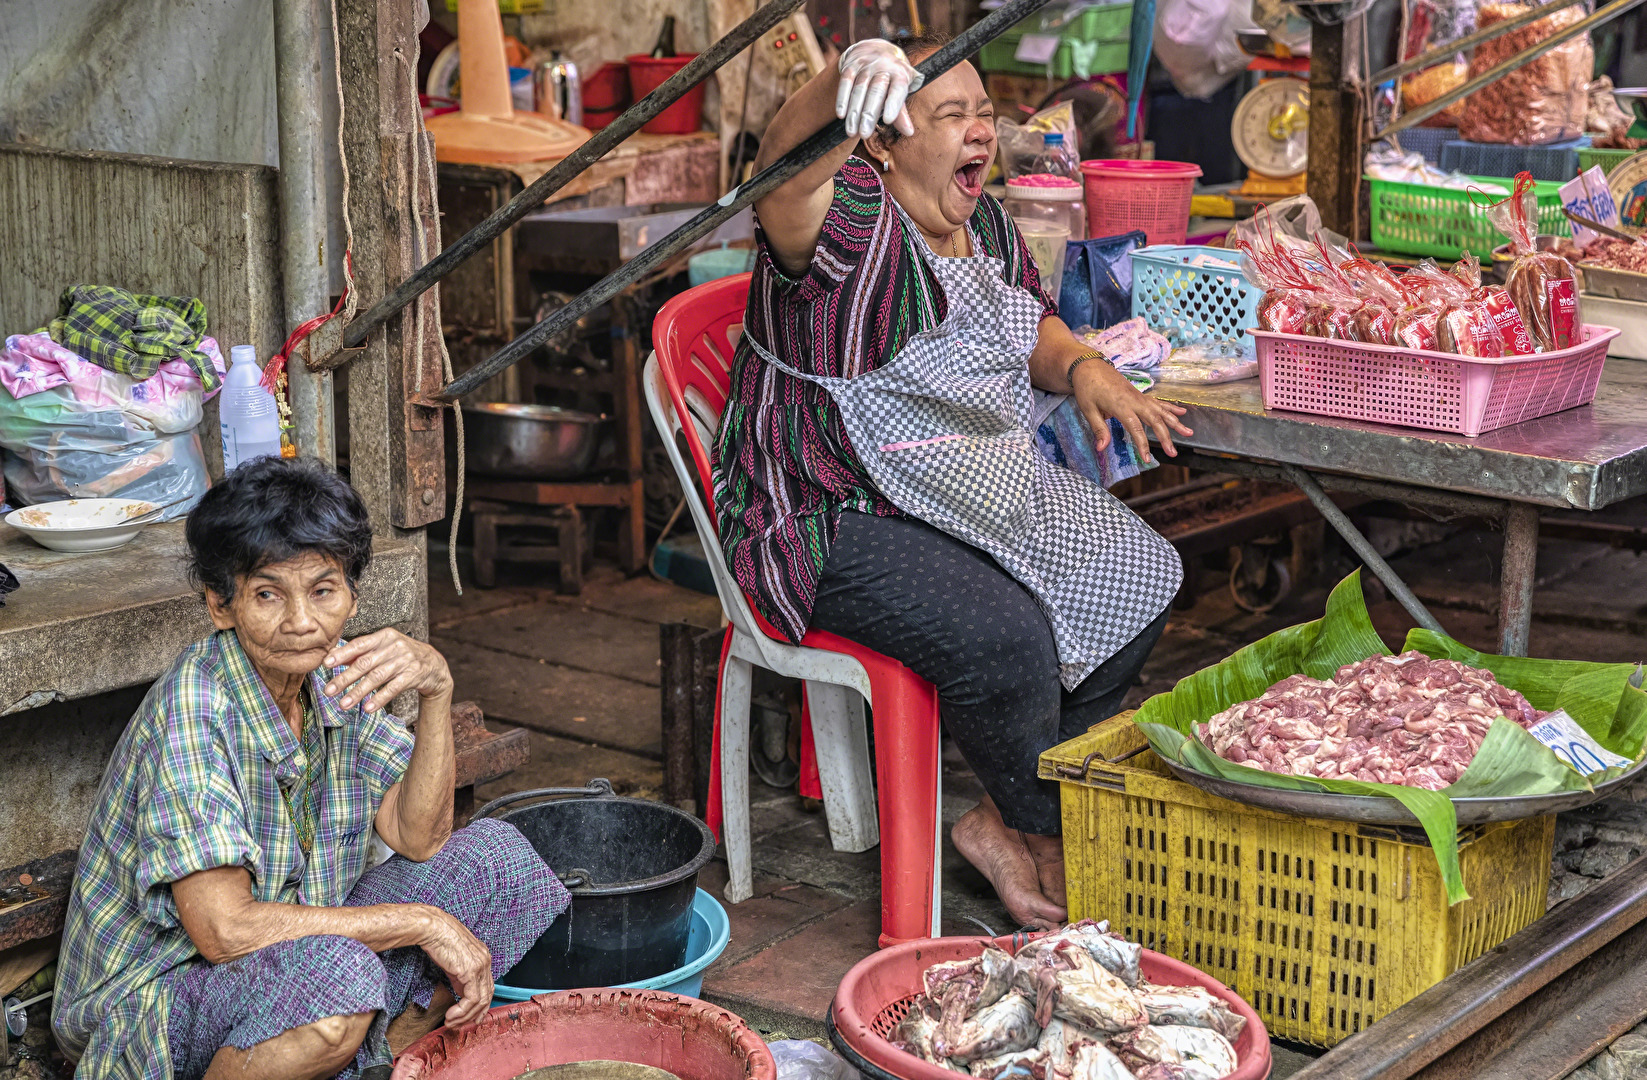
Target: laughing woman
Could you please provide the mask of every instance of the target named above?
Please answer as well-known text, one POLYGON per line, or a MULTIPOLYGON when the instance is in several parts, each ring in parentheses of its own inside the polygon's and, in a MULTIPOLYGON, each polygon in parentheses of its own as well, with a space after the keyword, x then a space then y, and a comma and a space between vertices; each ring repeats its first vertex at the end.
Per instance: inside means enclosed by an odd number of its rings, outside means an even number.
POLYGON ((1058 792, 1035 776, 1038 754, 1115 712, 1161 632, 1182 572, 1175 550, 1099 486, 1038 456, 1031 428, 1032 387, 1072 396, 1106 446, 1109 417, 1119 420, 1146 461, 1151 432, 1171 456, 1182 410, 1139 393, 1101 355, 1077 342, 1043 292, 1023 238, 983 186, 995 149, 993 109, 976 71, 964 62, 922 88, 913 65, 943 45, 926 37, 899 48, 882 39, 860 42, 788 100, 767 130, 757 167, 766 166, 839 115, 862 143, 842 145, 757 204, 760 252, 715 454, 718 525, 731 569, 764 617, 793 642, 811 628, 831 631, 901 661, 937 687, 943 723, 980 779, 988 796, 953 829, 955 845, 992 882, 1009 913, 1022 924, 1049 926, 1066 917, 1058 792))

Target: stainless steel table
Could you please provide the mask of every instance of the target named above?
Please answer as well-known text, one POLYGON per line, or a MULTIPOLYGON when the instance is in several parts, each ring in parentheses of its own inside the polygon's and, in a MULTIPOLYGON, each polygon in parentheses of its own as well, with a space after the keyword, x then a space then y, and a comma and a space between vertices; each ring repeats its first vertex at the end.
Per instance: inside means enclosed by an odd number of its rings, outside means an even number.
POLYGON ((1530 625, 1540 506, 1594 511, 1647 491, 1647 362, 1609 358, 1594 404, 1472 437, 1264 409, 1258 379, 1214 386, 1157 386, 1155 396, 1185 406, 1193 438, 1177 440, 1182 452, 1176 462, 1196 468, 1291 481, 1299 486, 1421 624, 1439 628, 1432 617, 1321 489, 1331 488, 1405 502, 1457 515, 1481 515, 1503 520, 1505 531, 1500 603, 1501 652, 1525 656, 1530 625))

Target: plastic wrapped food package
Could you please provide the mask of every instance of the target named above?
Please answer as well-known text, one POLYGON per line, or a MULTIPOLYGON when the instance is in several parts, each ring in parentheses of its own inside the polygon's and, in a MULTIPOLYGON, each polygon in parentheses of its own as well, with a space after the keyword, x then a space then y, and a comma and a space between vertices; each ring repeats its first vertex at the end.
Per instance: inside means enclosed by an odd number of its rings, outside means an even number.
POLYGON ((1437 322, 1437 351, 1473 357, 1498 357, 1504 353, 1502 336, 1494 319, 1482 302, 1472 299, 1449 304, 1440 312, 1437 322))
POLYGON ((1494 225, 1509 237, 1511 253, 1516 257, 1507 272, 1504 289, 1520 315, 1535 351, 1541 352, 1567 348, 1579 342, 1583 323, 1574 266, 1557 253, 1536 250, 1537 211, 1533 177, 1525 171, 1517 176, 1512 196, 1487 208, 1494 225))
MULTIPOLYGON (((1460 138, 1476 142, 1531 146, 1577 138, 1584 133, 1595 52, 1587 34, 1578 34, 1464 100, 1459 123, 1460 138)), ((1477 46, 1470 60, 1469 75, 1475 78, 1521 51, 1548 40, 1553 34, 1586 18, 1588 5, 1575 4, 1477 46)), ((1487 3, 1478 7, 1477 24, 1483 29, 1533 9, 1532 3, 1487 3)))

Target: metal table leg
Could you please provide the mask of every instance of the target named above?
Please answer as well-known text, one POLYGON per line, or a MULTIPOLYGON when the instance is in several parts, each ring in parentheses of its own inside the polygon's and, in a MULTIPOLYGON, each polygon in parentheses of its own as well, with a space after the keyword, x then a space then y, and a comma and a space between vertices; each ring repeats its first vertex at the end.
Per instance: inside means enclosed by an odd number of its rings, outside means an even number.
MULTIPOLYGON (((1287 479, 1301 490, 1322 515, 1356 552, 1415 620, 1424 627, 1442 635, 1446 631, 1326 493, 1313 476, 1296 466, 1284 463, 1281 468, 1287 479)), ((1536 531, 1536 511, 1533 520, 1536 531)), ((1506 575, 1508 571, 1508 562, 1506 558, 1506 575)))
POLYGON ((1502 655, 1523 657, 1527 655, 1535 580, 1539 522, 1539 508, 1531 504, 1510 502, 1507 509, 1502 564, 1499 621, 1501 638, 1500 651, 1502 655))

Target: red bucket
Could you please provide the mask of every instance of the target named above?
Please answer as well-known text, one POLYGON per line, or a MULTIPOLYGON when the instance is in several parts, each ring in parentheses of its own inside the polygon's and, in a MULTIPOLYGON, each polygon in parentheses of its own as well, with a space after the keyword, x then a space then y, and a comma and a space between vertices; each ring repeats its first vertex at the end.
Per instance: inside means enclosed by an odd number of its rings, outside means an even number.
MULTIPOLYGON (((700 82, 682 97, 644 125, 641 131, 654 134, 683 134, 700 130, 706 84, 700 82)), ((684 54, 660 59, 639 54, 626 57, 633 99, 638 102, 692 60, 697 54, 684 54)))
POLYGON ((1145 230, 1149 245, 1181 245, 1185 242, 1195 179, 1202 175, 1201 167, 1187 162, 1118 160, 1084 161, 1080 166, 1084 181, 1090 236, 1095 238, 1113 236, 1136 230, 1145 230))

